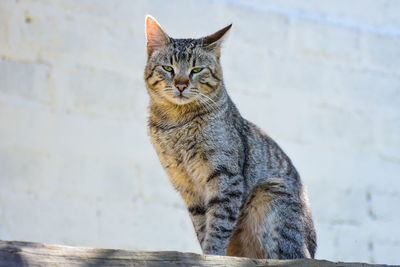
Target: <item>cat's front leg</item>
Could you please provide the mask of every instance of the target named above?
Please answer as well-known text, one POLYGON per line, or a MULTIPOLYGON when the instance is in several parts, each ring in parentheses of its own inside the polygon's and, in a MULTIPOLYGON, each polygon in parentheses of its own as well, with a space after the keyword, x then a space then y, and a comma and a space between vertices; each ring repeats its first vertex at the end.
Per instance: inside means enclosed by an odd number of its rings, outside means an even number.
POLYGON ((208 178, 206 188, 206 233, 204 239, 199 241, 205 254, 226 255, 226 250, 237 222, 243 197, 243 176, 240 174, 230 170, 227 166, 218 166, 215 170, 208 178))
POLYGON ((189 190, 188 190, 181 192, 181 196, 182 196, 185 202, 189 212, 195 231, 196 234, 199 241, 204 240, 205 236, 206 224, 206 208, 203 201, 199 200, 200 199, 194 196, 197 195, 189 190))

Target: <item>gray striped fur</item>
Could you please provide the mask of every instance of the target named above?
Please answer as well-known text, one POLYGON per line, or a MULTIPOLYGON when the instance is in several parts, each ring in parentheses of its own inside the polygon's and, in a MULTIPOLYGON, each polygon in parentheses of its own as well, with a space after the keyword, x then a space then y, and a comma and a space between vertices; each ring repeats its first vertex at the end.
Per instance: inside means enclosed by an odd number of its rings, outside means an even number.
POLYGON ((209 254, 278 259, 313 258, 316 250, 316 236, 306 194, 298 173, 288 157, 272 139, 255 125, 243 118, 229 96, 224 85, 220 60, 220 43, 229 26, 209 36, 198 39, 174 39, 165 34, 153 17, 146 17, 148 48, 148 58, 145 70, 145 81, 150 97, 148 131, 161 163, 173 185, 183 198, 187 207, 203 252, 209 254), (176 88, 175 83, 187 83, 187 88, 181 92, 176 88), (199 67, 203 69, 195 74, 192 69, 199 67), (167 71, 169 65, 174 71, 167 71))

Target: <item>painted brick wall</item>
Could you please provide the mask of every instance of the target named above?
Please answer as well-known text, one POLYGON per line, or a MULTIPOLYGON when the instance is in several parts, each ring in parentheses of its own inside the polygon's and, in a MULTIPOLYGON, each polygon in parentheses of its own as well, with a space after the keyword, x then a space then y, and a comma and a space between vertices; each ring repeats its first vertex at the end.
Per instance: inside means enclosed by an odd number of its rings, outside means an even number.
POLYGON ((129 0, 99 1, 0 0, 0 239, 33 241, 72 245, 128 249, 200 251, 186 210, 161 168, 146 132, 146 109, 148 98, 142 77, 145 60, 144 16, 149 13, 156 17, 171 36, 178 37, 199 37, 213 32, 231 22, 235 24, 222 52, 225 80, 232 97, 245 117, 256 123, 274 138, 290 156, 300 172, 307 187, 317 230, 319 247, 317 257, 331 260, 399 263, 400 239, 400 69, 400 2, 395 0, 311 1, 286 0, 278 1, 245 0, 171 1, 133 1, 129 0))

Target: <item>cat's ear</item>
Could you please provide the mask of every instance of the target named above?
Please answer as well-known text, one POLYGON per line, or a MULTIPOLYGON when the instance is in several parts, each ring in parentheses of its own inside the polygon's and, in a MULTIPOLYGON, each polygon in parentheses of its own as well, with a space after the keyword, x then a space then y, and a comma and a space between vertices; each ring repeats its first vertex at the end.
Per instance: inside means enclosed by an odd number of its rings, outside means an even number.
POLYGON ((206 49, 215 53, 219 59, 221 52, 221 44, 226 34, 230 29, 233 25, 231 24, 210 35, 203 38, 202 41, 203 39, 202 47, 206 49))
POLYGON ((147 48, 147 52, 149 56, 156 50, 169 43, 170 43, 170 39, 167 34, 166 34, 158 23, 151 15, 147 15, 145 19, 146 25, 147 48))

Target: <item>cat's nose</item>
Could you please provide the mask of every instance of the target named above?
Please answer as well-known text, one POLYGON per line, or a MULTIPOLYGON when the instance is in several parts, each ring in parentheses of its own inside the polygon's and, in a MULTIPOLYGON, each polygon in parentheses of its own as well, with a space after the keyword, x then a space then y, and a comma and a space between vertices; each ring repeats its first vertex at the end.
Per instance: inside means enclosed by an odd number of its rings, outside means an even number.
POLYGON ((182 92, 187 88, 187 84, 182 83, 178 83, 175 85, 180 92, 182 92))

